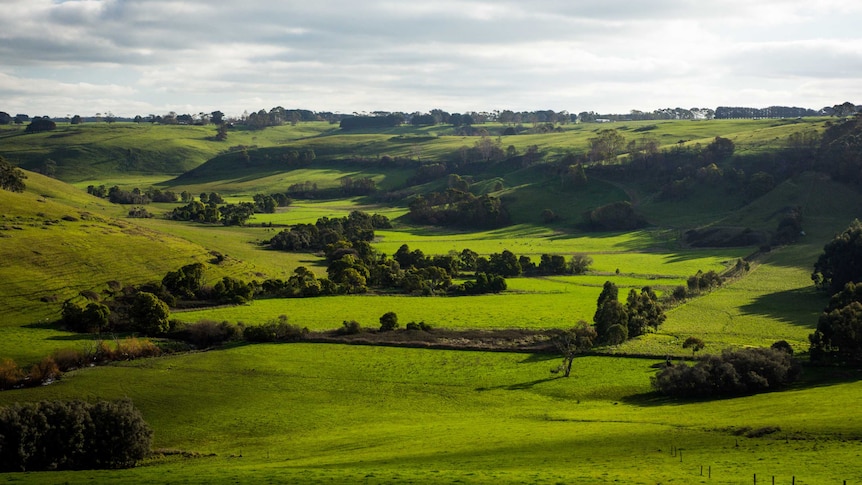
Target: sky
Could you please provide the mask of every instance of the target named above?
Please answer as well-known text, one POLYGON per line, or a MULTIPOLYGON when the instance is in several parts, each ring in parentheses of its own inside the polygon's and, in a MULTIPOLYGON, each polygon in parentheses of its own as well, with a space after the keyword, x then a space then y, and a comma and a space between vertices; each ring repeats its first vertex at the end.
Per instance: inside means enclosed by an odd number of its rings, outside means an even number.
POLYGON ((426 112, 436 108, 452 112, 548 109, 573 112, 626 113, 636 109, 793 106, 817 109, 848 101, 862 105, 862 3, 855 0, 418 0, 0 0, 0 111, 53 116, 111 114, 121 116, 222 111, 230 116, 277 106, 344 113, 381 111, 426 112))

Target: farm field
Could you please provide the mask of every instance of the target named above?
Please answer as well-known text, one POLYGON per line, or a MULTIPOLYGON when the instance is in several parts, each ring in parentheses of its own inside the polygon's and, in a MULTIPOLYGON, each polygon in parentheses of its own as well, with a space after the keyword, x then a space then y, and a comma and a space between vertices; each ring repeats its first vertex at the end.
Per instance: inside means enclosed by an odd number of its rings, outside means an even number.
MULTIPOLYGON (((585 275, 510 277, 502 294, 418 297, 386 291, 311 298, 259 298, 247 304, 171 311, 171 318, 190 323, 203 320, 260 325, 287 315, 289 323, 316 331, 335 330, 351 319, 371 331, 385 312, 395 312, 401 325, 421 321, 437 329, 566 329, 581 319, 591 323, 604 282, 615 282, 623 303, 629 291, 649 286, 665 297, 699 271, 722 273, 747 258, 751 270, 734 275, 718 288, 668 306, 664 323, 654 332, 576 358, 570 379, 551 373, 561 358, 548 354, 436 350, 332 344, 240 344, 74 370, 50 385, 0 392, 0 405, 47 399, 132 399, 154 430, 156 455, 132 470, 0 474, 0 481, 22 483, 68 482, 181 483, 221 482, 382 483, 750 483, 752 478, 806 484, 862 481, 859 458, 862 422, 850 406, 862 396, 861 374, 852 369, 807 368, 801 380, 788 389, 751 396, 703 401, 661 398, 649 384, 658 363, 691 359, 694 353, 681 345, 690 336, 706 343, 698 355, 719 353, 726 348, 764 347, 785 339, 803 360, 827 297, 812 286, 811 268, 826 243, 862 212, 858 191, 822 173, 805 172, 783 179, 755 198, 725 185, 697 185, 687 200, 662 199, 654 182, 613 177, 609 168, 575 190, 563 188, 556 173, 545 166, 469 168, 469 190, 505 199, 513 224, 492 228, 419 225, 408 218, 411 196, 448 189, 446 178, 416 185, 410 182, 415 166, 374 165, 383 156, 443 160, 478 138, 458 135, 448 126, 399 128, 346 134, 326 122, 231 132, 228 145, 210 140, 214 128, 121 124, 110 126, 61 126, 56 133, 23 136, 13 129, 0 128, 0 154, 33 169, 46 157, 58 157, 56 180, 29 171, 24 194, 0 191, 0 297, 0 359, 11 358, 26 368, 57 349, 94 347, 94 335, 70 333, 56 324, 63 300, 90 292, 101 298, 110 286, 159 282, 167 272, 193 262, 204 263, 207 286, 227 276, 248 280, 287 279, 299 265, 325 277, 327 262, 322 253, 273 251, 261 245, 289 225, 345 216, 355 209, 391 218, 393 228, 375 231, 372 248, 390 256, 404 244, 427 255, 458 253, 467 248, 485 256, 507 250, 538 263, 542 254, 587 255, 594 261, 585 275), (300 198, 270 214, 254 214, 245 227, 172 221, 162 217, 181 203, 148 203, 152 218, 127 218, 129 208, 85 194, 87 185, 221 193, 229 203, 250 202, 254 194, 283 192, 289 184, 311 181, 335 191, 345 177, 371 177, 382 192, 404 193, 404 199, 367 196, 300 198), (769 234, 792 209, 800 213, 804 233, 795 243, 693 247, 688 231, 712 229, 769 234), (639 229, 597 230, 580 222, 590 210, 618 201, 628 202, 647 222, 639 229), (285 150, 314 150, 317 159, 309 167, 231 166, 232 147, 242 145, 254 157, 285 150), (558 218, 541 221, 542 209, 552 209, 558 218)), ((650 134, 665 147, 705 146, 718 135, 732 138, 749 174, 769 167, 758 156, 782 146, 784 137, 801 130, 822 130, 826 119, 730 120, 616 123, 613 128, 634 139, 650 134)), ((590 139, 607 126, 571 123, 558 133, 500 136, 501 146, 540 147, 549 164, 566 153, 587 154, 590 139)), ((506 126, 488 123, 484 127, 494 136, 506 126)))
POLYGON ((327 345, 290 344, 242 346, 226 350, 141 361, 83 370, 55 385, 0 394, 0 402, 82 396, 109 398, 130 396, 156 430, 156 448, 199 453, 198 457, 181 459, 172 454, 130 470, 16 474, 3 476, 18 482, 117 480, 127 482, 197 483, 212 480, 388 483, 392 481, 488 483, 549 483, 568 482, 611 483, 706 482, 700 467, 712 474, 709 483, 743 483, 754 474, 806 483, 857 481, 862 473, 857 457, 861 422, 838 406, 821 406, 824 401, 851 399, 861 391, 855 378, 750 397, 707 402, 673 403, 648 397, 652 359, 580 357, 570 379, 554 377, 547 370, 557 362, 544 356, 327 345), (734 431, 747 429, 781 428, 756 439, 734 431))

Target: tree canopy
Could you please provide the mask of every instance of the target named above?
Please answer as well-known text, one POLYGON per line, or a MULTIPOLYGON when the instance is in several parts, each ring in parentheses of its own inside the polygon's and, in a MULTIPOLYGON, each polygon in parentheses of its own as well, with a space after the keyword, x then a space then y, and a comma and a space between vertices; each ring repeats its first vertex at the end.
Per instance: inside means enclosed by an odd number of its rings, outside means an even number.
POLYGON ((27 176, 19 169, 10 163, 0 155, 0 188, 14 192, 23 192, 25 185, 23 181, 27 176))
POLYGON ((849 282, 862 282, 862 223, 856 218, 847 229, 824 246, 824 250, 815 264, 812 279, 819 289, 828 290, 831 294, 837 293, 849 282))

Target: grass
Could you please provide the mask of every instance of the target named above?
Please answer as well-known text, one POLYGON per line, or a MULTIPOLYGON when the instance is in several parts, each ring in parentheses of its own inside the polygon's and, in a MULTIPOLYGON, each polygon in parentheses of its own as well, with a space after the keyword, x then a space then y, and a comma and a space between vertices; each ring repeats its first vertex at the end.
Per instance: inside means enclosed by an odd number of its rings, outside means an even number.
POLYGON ((851 399, 861 390, 855 379, 750 397, 704 402, 673 402, 654 399, 648 393, 653 361, 641 359, 578 358, 571 379, 553 377, 548 371, 557 361, 530 355, 294 344, 243 346, 224 351, 147 360, 84 370, 55 385, 0 394, 2 402, 81 396, 108 398, 130 396, 156 431, 156 447, 216 455, 180 460, 165 458, 131 470, 107 472, 92 471, 4 475, 22 482, 106 480, 129 482, 161 481, 168 475, 174 483, 213 481, 389 482, 396 481, 488 483, 533 482, 643 483, 700 481, 699 466, 711 467, 714 483, 739 483, 757 475, 796 476, 800 483, 834 482, 858 476, 861 470, 851 439, 862 431, 862 418, 846 417, 841 407, 821 405, 824 400, 851 399), (736 437, 733 429, 779 427, 781 432, 760 438, 736 437), (683 451, 683 459, 671 454, 672 447, 683 451))
MULTIPOLYGON (((666 292, 697 271, 720 270, 754 248, 692 250, 679 243, 682 227, 717 225, 774 229, 781 208, 802 206, 806 234, 800 243, 758 257, 748 275, 671 310, 659 331, 610 350, 621 354, 652 354, 659 358, 578 357, 570 380, 549 373, 560 361, 542 355, 447 351, 312 344, 251 345, 114 364, 72 372, 52 386, 0 392, 0 404, 46 399, 131 397, 156 431, 156 448, 186 451, 197 458, 156 457, 134 470, 6 474, 0 480, 28 483, 63 482, 193 483, 210 482, 395 483, 701 483, 700 466, 711 467, 713 483, 746 483, 753 478, 796 476, 800 483, 837 483, 862 477, 858 456, 862 419, 852 410, 862 391, 856 371, 809 369, 803 381, 788 391, 713 401, 672 401, 650 394, 649 378, 664 355, 687 356, 680 343, 688 336, 702 337, 711 353, 728 346, 768 345, 783 338, 802 351, 825 299, 812 289, 808 274, 823 244, 862 210, 856 192, 810 173, 788 181, 749 205, 714 190, 684 204, 662 204, 645 197, 636 202, 658 227, 626 233, 584 233, 572 229, 586 207, 639 194, 639 187, 594 180, 580 191, 560 192, 535 169, 490 174, 502 180, 518 224, 498 230, 472 231, 413 226, 398 220, 395 229, 379 232, 374 248, 391 255, 403 244, 433 255, 470 248, 484 255, 508 249, 519 255, 588 253, 594 260, 593 273, 583 276, 510 279, 507 293, 472 297, 343 296, 310 299, 260 300, 248 305, 173 314, 186 322, 204 318, 259 324, 285 313, 293 323, 315 329, 334 329, 350 318, 375 329, 383 312, 396 311, 400 322, 423 321, 439 328, 562 328, 592 316, 603 281, 612 279, 624 293, 648 284, 666 292), (781 431, 757 439, 734 435, 735 429, 779 427, 781 431), (534 224, 543 208, 552 208, 566 219, 549 227, 534 224)), ((279 228, 239 228, 123 218, 125 210, 33 173, 23 195, 0 191, 1 225, 0 293, 3 297, 0 354, 28 365, 57 348, 88 346, 89 338, 49 328, 43 319, 55 317, 62 299, 115 279, 130 283, 154 280, 190 261, 208 261, 212 250, 229 256, 223 265, 208 265, 208 282, 227 274, 248 278, 283 277, 302 264, 324 275, 320 256, 265 251, 259 245, 279 228)), ((332 161, 346 155, 443 157, 477 139, 456 136, 447 127, 403 128, 346 136, 326 124, 303 124, 254 132, 232 131, 227 145, 209 141, 206 128, 92 124, 36 136, 0 129, 0 154, 30 163, 69 150, 57 173, 80 189, 87 185, 168 186, 170 176, 210 159, 229 145, 316 149, 319 162, 305 171, 233 175, 187 188, 223 192, 233 200, 248 200, 255 191, 273 191, 294 180, 334 184, 341 175, 372 176, 382 185, 398 186, 407 174, 393 170, 375 172, 332 161), (155 161, 161 150, 185 159, 169 171, 155 161), (137 167, 117 165, 116 150, 130 150, 137 167), (171 142, 184 145, 186 151, 172 151, 171 142)), ((765 150, 794 130, 820 126, 822 120, 713 121, 705 122, 657 122, 649 133, 666 146, 679 142, 705 144, 718 135, 732 137, 741 152, 765 150)), ((299 202, 275 214, 254 216, 253 223, 291 224, 344 215, 354 208, 399 217, 405 208, 377 206, 360 199, 299 202)), ((539 144, 550 159, 566 151, 582 151, 601 125, 567 125, 561 134, 502 137, 503 146, 539 144)), ((611 124, 631 139, 643 122, 611 124)), ((173 206, 159 203, 148 208, 162 214, 173 206)))

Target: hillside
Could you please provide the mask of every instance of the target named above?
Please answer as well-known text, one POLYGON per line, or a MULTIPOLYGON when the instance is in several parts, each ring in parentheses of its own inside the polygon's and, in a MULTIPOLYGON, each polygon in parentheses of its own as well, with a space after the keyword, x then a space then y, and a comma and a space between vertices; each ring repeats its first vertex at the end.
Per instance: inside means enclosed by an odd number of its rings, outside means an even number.
MULTIPOLYGON (((64 183, 27 171, 26 189, 22 194, 0 190, 0 206, 4 207, 0 219, 0 240, 3 256, 0 260, 0 290, 4 303, 0 311, 0 333, 20 333, 20 326, 58 318, 61 302, 85 290, 102 291, 110 280, 132 285, 159 279, 167 272, 192 261, 206 261, 210 258, 207 249, 179 238, 140 227, 131 220, 122 218, 122 209, 103 200, 98 199, 64 183)), ((53 350, 57 343, 44 342, 39 349, 21 348, 21 341, 0 337, 0 355, 44 355, 44 347, 53 350)))
MULTIPOLYGON (((253 344, 239 341, 206 352, 195 351, 71 371, 52 385, 0 392, 0 404, 51 399, 132 399, 154 429, 157 454, 134 470, 66 471, 0 475, 24 483, 88 481, 150 483, 172 477, 181 482, 288 481, 302 483, 696 483, 708 472, 716 483, 743 483, 755 475, 797 478, 798 483, 837 483, 859 475, 858 440, 862 424, 851 406, 822 407, 822 402, 856 402, 862 391, 854 371, 810 368, 792 388, 746 397, 691 402, 653 393, 650 379, 668 358, 682 362, 693 357, 682 345, 688 337, 702 338, 708 355, 727 348, 762 347, 784 339, 802 358, 826 298, 809 280, 813 261, 833 235, 862 213, 862 193, 813 151, 787 152, 788 138, 795 132, 823 131, 825 120, 638 122, 610 126, 636 145, 602 161, 589 161, 590 140, 609 127, 592 124, 566 125, 561 132, 499 137, 500 156, 470 159, 459 148, 490 140, 503 125, 487 125, 490 137, 462 136, 445 126, 347 134, 317 123, 230 134, 229 144, 248 136, 248 146, 207 152, 210 141, 185 142, 203 127, 126 126, 143 147, 146 134, 186 133, 172 143, 189 144, 199 159, 187 171, 163 171, 154 163, 146 175, 123 171, 95 159, 71 158, 87 179, 58 172, 79 188, 28 171, 27 190, 20 195, 0 190, 0 355, 30 365, 55 349, 94 346, 92 335, 67 333, 44 321, 56 318, 62 300, 86 290, 103 291, 111 281, 141 284, 197 260, 206 266, 206 282, 218 280, 224 274, 247 280, 288 279, 299 265, 308 268, 317 278, 328 275, 323 251, 274 251, 261 244, 290 225, 345 216, 355 209, 389 216, 394 227, 376 230, 370 245, 378 258, 398 252, 404 244, 427 255, 458 255, 466 247, 479 256, 505 251, 539 262, 542 256, 584 254, 593 260, 587 273, 509 277, 506 291, 475 296, 417 296, 400 290, 308 298, 260 297, 250 303, 173 311, 172 318, 186 322, 226 322, 246 328, 281 321, 324 333, 356 320, 367 332, 376 330, 385 312, 396 312, 405 336, 407 323, 426 323, 433 330, 544 330, 569 328, 579 320, 592 321, 598 296, 608 280, 619 288, 621 298, 648 285, 663 297, 700 272, 722 272, 748 257, 750 268, 703 294, 685 299, 666 309, 667 319, 654 331, 575 359, 571 378, 551 373, 561 360, 556 355, 303 343, 253 344), (181 203, 153 203, 151 220, 126 218, 127 207, 87 195, 81 186, 122 182, 127 188, 150 182, 164 190, 222 193, 229 202, 251 201, 253 194, 289 192, 290 184, 318 185, 272 213, 255 213, 246 226, 179 222, 159 217, 181 203), (458 186, 473 196, 499 197, 511 216, 510 223, 497 227, 425 224, 410 219, 410 202, 458 186), (588 224, 585 214, 625 201, 640 219, 638 227, 609 229, 588 224), (370 194, 345 194, 345 178, 374 180, 370 194), (646 134, 660 140, 660 149, 644 157, 636 148, 646 134), (732 156, 710 146, 719 135, 735 142, 732 156), (776 240, 782 222, 792 218, 791 240, 776 240), (539 158, 524 160, 529 146, 537 145, 539 158), (214 264, 212 250, 228 256, 222 264, 214 264), (586 163, 585 180, 574 167, 586 163)), ((92 126, 92 140, 121 126, 92 126)), ((107 140, 93 144, 93 153, 110 153, 107 140)), ((51 138, 30 138, 35 153, 51 138)))
POLYGON ((120 123, 104 124, 86 123, 81 125, 60 124, 56 130, 42 133, 27 133, 20 127, 3 127, 0 131, 0 155, 23 168, 44 173, 49 170, 57 177, 67 182, 108 181, 112 178, 146 175, 176 175, 186 172, 234 145, 254 146, 260 144, 264 146, 283 144, 299 138, 314 136, 332 128, 326 123, 307 123, 298 127, 286 126, 262 132, 239 130, 232 132, 228 141, 214 141, 215 130, 214 126, 153 125, 146 123, 120 123), (50 167, 49 160, 56 164, 50 167))

